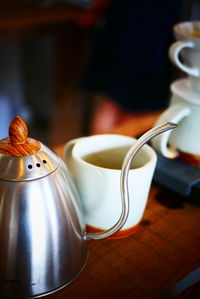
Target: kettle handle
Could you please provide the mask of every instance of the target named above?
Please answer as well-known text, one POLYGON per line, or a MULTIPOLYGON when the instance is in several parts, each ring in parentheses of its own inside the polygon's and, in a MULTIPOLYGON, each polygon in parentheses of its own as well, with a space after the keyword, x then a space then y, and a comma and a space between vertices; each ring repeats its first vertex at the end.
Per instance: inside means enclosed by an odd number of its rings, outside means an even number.
POLYGON ((85 237, 89 240, 98 240, 103 239, 109 237, 113 235, 121 229, 125 223, 128 217, 129 211, 129 202, 128 179, 128 174, 130 169, 131 163, 136 154, 143 146, 145 144, 151 139, 156 136, 168 130, 176 128, 178 125, 174 123, 170 122, 165 122, 167 123, 162 124, 151 129, 141 136, 137 141, 129 150, 126 155, 124 160, 123 163, 121 171, 121 177, 120 181, 121 189, 122 211, 121 215, 119 219, 115 225, 109 229, 102 232, 92 233, 87 233, 85 237))

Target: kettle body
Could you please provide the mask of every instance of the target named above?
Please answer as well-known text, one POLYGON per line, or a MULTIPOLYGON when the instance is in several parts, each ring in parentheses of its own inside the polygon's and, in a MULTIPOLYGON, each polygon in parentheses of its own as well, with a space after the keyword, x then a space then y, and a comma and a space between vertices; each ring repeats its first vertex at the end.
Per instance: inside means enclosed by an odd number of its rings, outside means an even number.
POLYGON ((64 163, 56 154, 42 144, 40 151, 33 155, 22 157, 8 157, 1 154, 0 163, 1 166, 0 189, 0 289, 1 297, 21 298, 25 298, 30 296, 34 297, 50 293, 68 284, 78 275, 85 263, 87 258, 87 245, 85 235, 85 225, 83 219, 83 213, 80 201, 64 163))
POLYGON ((146 133, 130 148, 123 162, 121 174, 121 187, 122 213, 117 223, 106 231, 94 233, 86 233, 83 209, 79 194, 64 162, 55 153, 38 141, 28 137, 28 131, 26 125, 21 117, 17 116, 11 123, 9 129, 9 137, 0 141, 0 298, 25 298, 30 297, 34 298, 50 294, 67 285, 79 274, 87 259, 87 240, 94 240, 106 238, 114 234, 122 228, 129 214, 128 174, 132 159, 143 145, 153 137, 177 126, 169 122, 152 129, 146 133))

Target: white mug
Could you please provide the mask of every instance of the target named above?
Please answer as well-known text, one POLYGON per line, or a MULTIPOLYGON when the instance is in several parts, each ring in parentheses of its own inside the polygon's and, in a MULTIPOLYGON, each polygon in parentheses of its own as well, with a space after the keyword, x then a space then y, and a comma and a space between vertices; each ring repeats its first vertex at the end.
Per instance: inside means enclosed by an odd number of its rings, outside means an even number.
POLYGON ((160 124, 164 121, 175 122, 179 124, 179 127, 175 130, 167 132, 161 135, 155 137, 151 142, 152 146, 160 153, 167 158, 175 158, 179 156, 189 163, 195 166, 200 166, 200 94, 196 93, 190 89, 190 79, 182 79, 178 80, 171 84, 171 91, 172 93, 170 105, 158 119, 156 125, 160 124))
POLYGON ((175 37, 177 41, 170 46, 169 51, 169 57, 172 62, 181 70, 190 76, 192 87, 195 91, 200 92, 200 22, 190 21, 192 22, 185 22, 177 24, 173 27, 175 37), (181 61, 180 56, 182 59, 181 61))
MULTIPOLYGON (((74 179, 79 191, 83 204, 85 216, 85 220, 87 227, 87 231, 92 232, 100 232, 108 229, 116 223, 120 216, 122 207, 120 189, 120 180, 121 166, 126 152, 137 140, 126 136, 110 134, 103 134, 88 137, 84 137, 73 140, 67 143, 64 150, 64 159, 74 179), (101 155, 97 160, 92 162, 87 160, 88 155, 107 150, 110 152, 106 156, 107 158, 103 157, 103 164, 98 165, 101 155), (113 169, 110 163, 114 163, 114 167, 119 160, 121 165, 117 165, 117 169, 113 169), (117 155, 115 153, 117 148, 119 149, 117 155), (108 158, 108 162, 104 161, 108 158), (127 148, 122 150, 125 146, 127 148)), ((133 164, 137 168, 130 169, 128 177, 129 193, 130 202, 129 211, 129 215, 122 229, 110 238, 121 238, 126 237, 134 233, 143 216, 147 202, 150 187, 157 159, 155 151, 149 145, 144 145, 142 149, 138 152, 133 160, 133 164)))

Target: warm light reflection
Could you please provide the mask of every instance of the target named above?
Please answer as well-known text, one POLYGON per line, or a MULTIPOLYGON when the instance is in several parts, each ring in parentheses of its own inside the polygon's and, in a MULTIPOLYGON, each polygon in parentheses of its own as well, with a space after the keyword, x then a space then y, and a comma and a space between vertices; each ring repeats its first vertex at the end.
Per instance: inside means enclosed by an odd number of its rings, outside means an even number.
POLYGON ((41 161, 45 160, 48 162, 45 164, 45 168, 49 171, 53 171, 51 170, 55 168, 54 167, 53 163, 52 163, 50 158, 48 157, 46 153, 42 153, 41 151, 40 155, 40 159, 41 161))
POLYGON ((18 168, 18 177, 20 178, 24 177, 25 170, 24 159, 19 159, 18 162, 19 160, 19 164, 17 170, 18 168))

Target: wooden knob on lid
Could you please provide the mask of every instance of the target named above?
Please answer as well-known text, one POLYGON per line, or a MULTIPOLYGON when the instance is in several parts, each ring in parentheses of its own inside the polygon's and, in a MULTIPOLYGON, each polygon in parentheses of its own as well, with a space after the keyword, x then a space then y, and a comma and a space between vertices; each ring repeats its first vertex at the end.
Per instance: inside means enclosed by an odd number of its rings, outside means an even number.
POLYGON ((28 133, 28 129, 25 122, 24 121, 21 117, 17 116, 11 121, 9 128, 9 134, 10 140, 12 144, 22 144, 26 142, 27 141, 28 133))
POLYGON ((1 140, 0 143, 0 153, 11 156, 23 156, 30 155, 35 153, 39 150, 41 146, 39 142, 33 139, 28 137, 28 129, 26 124, 23 119, 19 116, 16 116, 11 122, 9 128, 9 137, 1 140))

